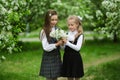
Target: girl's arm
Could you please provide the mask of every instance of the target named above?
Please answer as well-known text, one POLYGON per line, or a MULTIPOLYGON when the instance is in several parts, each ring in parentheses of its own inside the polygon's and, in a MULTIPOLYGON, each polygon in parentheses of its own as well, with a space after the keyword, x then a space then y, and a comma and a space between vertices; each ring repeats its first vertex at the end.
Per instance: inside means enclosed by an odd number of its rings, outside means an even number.
POLYGON ((42 43, 42 46, 44 50, 49 52, 55 49, 56 49, 56 44, 49 44, 47 40, 46 36, 43 30, 42 30, 40 34, 40 39, 42 43))
POLYGON ((68 41, 67 40, 66 45, 77 51, 79 51, 81 48, 83 39, 83 35, 79 36, 79 37, 77 41, 77 44, 76 45, 71 43, 68 41))

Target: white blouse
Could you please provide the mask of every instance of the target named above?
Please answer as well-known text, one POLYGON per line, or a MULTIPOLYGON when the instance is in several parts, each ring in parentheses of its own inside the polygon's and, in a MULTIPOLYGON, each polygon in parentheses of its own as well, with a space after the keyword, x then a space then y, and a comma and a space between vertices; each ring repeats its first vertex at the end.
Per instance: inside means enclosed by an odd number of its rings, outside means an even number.
MULTIPOLYGON (((46 35, 44 31, 45 30, 41 30, 40 37, 41 43, 42 41, 42 46, 45 51, 49 52, 55 49, 56 49, 55 43, 51 44, 49 44, 49 41, 48 43, 46 35)), ((52 30, 53 32, 55 29, 55 27, 53 27, 52 30)))
POLYGON ((78 41, 77 39, 77 44, 76 45, 69 42, 70 41, 74 41, 76 33, 78 32, 76 31, 73 32, 69 31, 68 34, 68 40, 66 44, 68 46, 77 51, 79 51, 81 48, 83 39, 83 35, 79 36, 78 41))

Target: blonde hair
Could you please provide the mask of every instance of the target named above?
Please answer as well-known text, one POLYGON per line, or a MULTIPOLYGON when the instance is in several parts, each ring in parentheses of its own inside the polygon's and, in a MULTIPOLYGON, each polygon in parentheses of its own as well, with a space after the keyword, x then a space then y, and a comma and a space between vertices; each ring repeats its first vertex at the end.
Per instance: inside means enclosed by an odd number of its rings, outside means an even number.
POLYGON ((82 22, 81 21, 79 17, 75 15, 72 15, 68 17, 67 20, 67 21, 72 20, 74 20, 75 23, 78 24, 77 31, 78 29, 78 32, 75 36, 76 39, 79 35, 83 34, 82 22))

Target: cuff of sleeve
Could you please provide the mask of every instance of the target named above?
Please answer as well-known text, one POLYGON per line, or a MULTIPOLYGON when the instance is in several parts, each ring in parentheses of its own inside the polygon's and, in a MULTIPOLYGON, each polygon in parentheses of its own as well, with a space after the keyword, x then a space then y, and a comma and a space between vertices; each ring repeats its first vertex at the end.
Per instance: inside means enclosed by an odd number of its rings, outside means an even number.
POLYGON ((55 44, 54 45, 54 49, 56 49, 57 48, 55 44))
POLYGON ((68 41, 67 40, 66 45, 69 45, 70 42, 68 41))

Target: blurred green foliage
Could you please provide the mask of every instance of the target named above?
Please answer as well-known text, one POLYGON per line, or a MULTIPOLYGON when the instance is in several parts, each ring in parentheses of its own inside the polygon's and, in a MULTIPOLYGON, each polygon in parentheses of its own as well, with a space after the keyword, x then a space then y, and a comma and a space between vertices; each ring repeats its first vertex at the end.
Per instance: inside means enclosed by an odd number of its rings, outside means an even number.
POLYGON ((67 29, 66 20, 69 15, 77 15, 82 17, 83 18, 82 22, 84 30, 85 31, 89 30, 99 32, 99 34, 106 34, 105 38, 113 39, 116 42, 120 36, 120 26, 119 28, 120 20, 120 15, 119 17, 120 12, 119 7, 120 1, 118 0, 101 0, 97 1, 93 0, 70 0, 72 1, 66 0, 1 0, 0 3, 0 50, 6 50, 11 53, 13 52, 11 51, 21 51, 21 47, 17 45, 19 41, 19 34, 25 32, 26 34, 38 29, 43 27, 44 19, 44 14, 45 14, 47 10, 52 9, 56 10, 58 13, 59 17, 59 21, 58 26, 64 29, 67 29), (107 5, 104 5, 105 4, 107 5))

